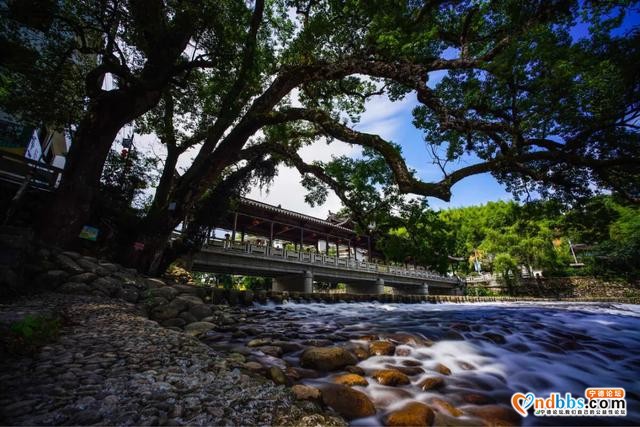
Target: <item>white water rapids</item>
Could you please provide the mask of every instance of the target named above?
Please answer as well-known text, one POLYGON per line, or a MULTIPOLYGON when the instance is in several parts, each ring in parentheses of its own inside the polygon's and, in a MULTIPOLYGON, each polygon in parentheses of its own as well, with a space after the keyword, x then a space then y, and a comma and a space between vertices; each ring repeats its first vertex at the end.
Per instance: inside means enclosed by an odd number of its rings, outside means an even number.
MULTIPOLYGON (((411 377, 411 384, 399 387, 382 386, 373 381, 366 387, 355 387, 370 396, 380 411, 392 410, 409 401, 428 401, 434 397, 443 398, 462 410, 470 405, 499 404, 510 407, 510 397, 515 392, 532 392, 541 397, 547 397, 551 392, 570 393, 575 397, 583 397, 586 387, 622 387, 626 389, 627 417, 528 417, 522 419, 522 425, 636 425, 640 424, 640 305, 588 303, 510 303, 472 304, 380 304, 376 303, 340 304, 312 304, 258 306, 253 309, 263 312, 270 329, 291 335, 291 341, 326 337, 340 345, 357 345, 359 335, 406 333, 434 341, 432 346, 399 345, 403 356, 375 356, 362 361, 357 365, 368 373, 388 365, 402 365, 406 360, 431 372, 411 377), (423 392, 417 385, 422 379, 433 375, 433 368, 440 363, 446 365, 453 373, 446 377, 445 388, 423 392)), ((380 425, 379 415, 354 421, 352 425, 380 425)), ((327 377, 303 381, 314 386, 331 379, 327 377)), ((298 353, 283 358, 291 364, 298 364, 298 353)), ((464 416, 446 422, 464 424, 464 416)))

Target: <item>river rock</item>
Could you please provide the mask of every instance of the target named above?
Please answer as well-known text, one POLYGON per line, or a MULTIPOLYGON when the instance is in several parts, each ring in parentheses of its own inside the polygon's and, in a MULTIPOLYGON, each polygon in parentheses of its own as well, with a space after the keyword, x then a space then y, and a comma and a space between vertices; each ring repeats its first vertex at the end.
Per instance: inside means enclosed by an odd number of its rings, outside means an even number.
POLYGON ((189 313, 191 313, 197 320, 201 320, 211 315, 212 311, 210 307, 209 307, 205 304, 195 304, 189 308, 189 313))
POLYGON ((105 274, 106 270, 102 269, 98 264, 93 262, 85 257, 76 260, 76 263, 86 271, 89 272, 97 274, 100 272, 100 273, 105 274))
POLYGON ((427 345, 427 340, 414 336, 410 334, 402 333, 397 333, 386 336, 386 338, 396 344, 401 344, 413 346, 422 345, 427 345))
POLYGON ((181 328, 185 326, 186 325, 186 321, 184 319, 180 318, 172 318, 174 319, 169 319, 161 322, 160 324, 165 327, 176 327, 181 328))
POLYGON ((297 384, 290 388, 297 400, 319 400, 321 397, 321 391, 315 387, 299 384, 297 384))
POLYGON ((420 367, 416 366, 407 366, 389 365, 385 365, 385 368, 390 369, 395 369, 405 374, 405 375, 412 376, 420 374, 424 372, 424 369, 420 367))
POLYGON ((440 363, 436 365, 437 366, 433 369, 443 375, 451 375, 452 373, 450 369, 445 365, 440 363))
POLYGON ((361 367, 354 365, 349 365, 344 368, 345 370, 346 371, 350 373, 355 374, 362 376, 364 376, 366 372, 361 367))
POLYGON ((184 329, 186 334, 193 336, 197 336, 216 327, 213 323, 205 322, 195 322, 190 324, 186 325, 184 329))
POLYGON ((165 287, 156 288, 151 290, 151 294, 152 296, 156 296, 164 298, 169 301, 173 300, 178 294, 178 291, 174 289, 175 288, 169 286, 165 286, 165 287))
POLYGON ((154 308, 159 306, 163 306, 168 304, 167 300, 161 297, 152 297, 145 299, 145 305, 149 308, 154 308))
POLYGON ((196 305, 202 305, 204 304, 203 300, 199 297, 195 295, 189 294, 183 294, 176 297, 175 300, 182 301, 186 304, 186 307, 190 308, 196 305))
POLYGON ((84 283, 68 282, 60 286, 58 289, 59 292, 69 294, 79 294, 86 295, 90 293, 90 289, 88 285, 84 283))
POLYGON ((476 405, 482 405, 495 402, 493 398, 484 394, 480 393, 474 393, 464 393, 462 398, 465 402, 476 405))
POLYGON ((256 372, 260 372, 264 370, 264 366, 259 363, 254 361, 250 361, 243 364, 244 368, 250 370, 248 371, 256 372))
POLYGON ((194 315, 187 311, 186 311, 179 314, 179 317, 185 320, 187 324, 192 323, 198 322, 198 320, 194 315))
POLYGON ((343 368, 348 365, 354 365, 357 363, 357 359, 351 353, 344 349, 339 347, 312 347, 307 349, 302 353, 301 360, 301 366, 303 367, 317 369, 323 371, 331 371, 343 368))
POLYGON ((327 347, 332 345, 334 343, 330 340, 324 339, 309 339, 302 342, 303 345, 315 347, 327 347))
POLYGON ((506 406, 498 405, 484 405, 482 406, 464 407, 464 412, 482 419, 489 425, 496 426, 521 425, 522 419, 513 409, 506 406))
POLYGON ((82 283, 87 283, 91 282, 97 278, 98 276, 94 273, 90 272, 87 272, 83 273, 77 274, 69 278, 69 281, 73 282, 82 283))
POLYGON ((80 266, 70 257, 62 254, 58 254, 56 258, 57 265, 62 269, 72 274, 80 274, 86 271, 80 266))
POLYGON ((506 340, 503 335, 497 333, 487 332, 482 334, 484 337, 493 342, 496 344, 505 344, 506 340))
POLYGON ((267 371, 269 378, 279 385, 284 385, 288 383, 288 379, 285 374, 280 368, 276 366, 272 366, 267 371))
POLYGON ((360 418, 370 416, 375 414, 376 410, 374 405, 367 395, 348 386, 336 384, 331 384, 322 388, 322 400, 325 405, 329 406, 345 418, 350 419, 360 418))
POLYGON ((395 346, 393 343, 386 341, 374 341, 370 343, 369 349, 369 353, 371 356, 390 355, 395 355, 395 346))
POLYGON ((410 402, 401 408, 390 413, 385 418, 385 425, 390 426, 431 426, 435 415, 432 409, 427 405, 420 402, 410 402))
POLYGON ((72 251, 63 251, 61 254, 70 258, 74 260, 76 260, 82 257, 82 255, 76 252, 72 251))
POLYGON ((262 346, 255 348, 258 350, 268 355, 275 357, 280 357, 283 353, 282 348, 277 346, 269 345, 265 345, 267 346, 262 346))
POLYGON ((432 405, 435 406, 451 415, 455 417, 459 417, 463 412, 457 408, 447 401, 439 398, 433 398, 428 402, 432 405))
POLYGON ((300 344, 293 342, 289 342, 280 340, 272 341, 272 345, 276 346, 281 348, 283 353, 286 353, 298 351, 303 349, 303 348, 300 344))
POLYGON ((359 375, 355 374, 343 374, 333 378, 333 382, 337 384, 341 384, 349 386, 367 386, 368 384, 367 380, 363 377, 359 375))
POLYGON ((270 338, 256 338, 251 340, 247 343, 248 348, 249 347, 258 347, 268 345, 269 345, 274 341, 270 338))
POLYGON ((155 320, 162 321, 172 319, 177 317, 180 311, 176 307, 166 304, 168 305, 161 305, 154 308, 151 312, 150 317, 155 320))
POLYGON ((93 288, 99 290, 104 293, 110 296, 115 296, 120 288, 122 287, 120 283, 116 280, 111 278, 104 277, 100 277, 93 281, 90 285, 93 288))
POLYGON ((117 296, 119 298, 131 303, 135 303, 139 300, 139 296, 138 292, 134 289, 130 287, 123 287, 118 291, 117 296))
POLYGON ((444 379, 440 377, 428 377, 420 382, 418 385, 423 391, 426 391, 443 387, 444 385, 444 379))
POLYGON ((288 369, 289 373, 292 377, 296 377, 300 379, 307 378, 318 378, 322 376, 321 373, 313 369, 306 369, 298 367, 291 367, 289 368, 288 369))
POLYGON ((381 384, 390 386, 405 385, 410 383, 408 376, 399 371, 395 369, 385 369, 374 372, 372 376, 381 384))
POLYGON ((39 286, 45 288, 52 289, 56 288, 66 280, 69 275, 69 273, 63 270, 50 270, 38 276, 36 280, 39 286))
POLYGON ((459 361, 458 364, 462 370, 475 370, 476 368, 475 366, 469 363, 463 361, 459 361))
POLYGON ((399 346, 401 347, 396 347, 395 354, 402 357, 410 356, 411 352, 412 351, 410 347, 404 346, 399 346))
POLYGON ((375 341, 379 340, 379 339, 378 335, 371 335, 373 334, 369 335, 360 336, 357 338, 358 340, 371 341, 375 341))

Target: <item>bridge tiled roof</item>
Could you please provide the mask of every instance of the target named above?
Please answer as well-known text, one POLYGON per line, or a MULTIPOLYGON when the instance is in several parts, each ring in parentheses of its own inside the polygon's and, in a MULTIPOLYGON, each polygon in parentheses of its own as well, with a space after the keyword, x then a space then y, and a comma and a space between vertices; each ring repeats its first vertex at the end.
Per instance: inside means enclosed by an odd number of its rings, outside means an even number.
POLYGON ((355 230, 322 219, 297 212, 255 200, 247 198, 240 198, 240 205, 252 208, 257 208, 260 210, 295 219, 303 222, 307 224, 311 223, 338 230, 344 233, 351 233, 356 234, 355 230))

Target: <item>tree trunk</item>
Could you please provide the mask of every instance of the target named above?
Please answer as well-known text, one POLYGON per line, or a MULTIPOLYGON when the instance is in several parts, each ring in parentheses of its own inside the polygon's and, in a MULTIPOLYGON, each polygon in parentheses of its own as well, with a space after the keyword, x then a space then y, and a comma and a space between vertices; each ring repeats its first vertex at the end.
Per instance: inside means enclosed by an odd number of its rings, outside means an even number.
POLYGON ((103 166, 113 141, 122 125, 114 119, 111 123, 107 118, 102 117, 99 122, 90 118, 83 120, 76 134, 68 155, 62 181, 53 201, 47 208, 43 222, 42 237, 47 241, 66 247, 77 243, 77 239, 82 226, 86 224, 90 217, 92 202, 98 186, 103 166))
POLYGON ((175 170, 180 152, 174 147, 168 144, 167 149, 167 155, 164 164, 164 168, 158 183, 152 204, 152 209, 162 208, 171 201, 168 199, 174 180, 175 170))
POLYGON ((117 133, 122 127, 155 106, 160 98, 160 92, 152 91, 136 94, 125 91, 105 92, 93 101, 79 125, 68 154, 61 184, 57 190, 53 201, 45 210, 42 222, 41 237, 48 242, 64 247, 74 247, 78 242, 78 236, 82 227, 90 220, 92 203, 98 190, 103 167, 117 133))

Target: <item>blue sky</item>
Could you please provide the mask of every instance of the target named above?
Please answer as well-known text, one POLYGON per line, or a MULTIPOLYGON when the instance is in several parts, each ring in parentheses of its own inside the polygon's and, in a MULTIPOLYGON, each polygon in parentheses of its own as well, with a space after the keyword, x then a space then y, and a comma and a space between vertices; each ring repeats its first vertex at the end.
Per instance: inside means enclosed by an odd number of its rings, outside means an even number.
MULTIPOLYGON (((419 177, 427 182, 440 180, 441 175, 438 167, 432 163, 424 141, 424 135, 412 125, 412 110, 418 104, 413 93, 400 102, 391 102, 384 97, 377 97, 368 102, 366 111, 363 115, 361 121, 355 128, 360 131, 378 134, 384 138, 399 144, 410 167, 416 170, 419 177)), ((326 203, 322 206, 311 208, 304 201, 305 191, 299 183, 300 177, 296 170, 282 167, 269 191, 255 189, 248 195, 250 197, 318 217, 325 217, 330 210, 334 212, 340 208, 340 202, 336 195, 331 195, 326 203)), ((453 186, 451 200, 447 202, 434 198, 428 198, 431 207, 437 209, 474 205, 499 200, 509 200, 513 197, 489 174, 482 174, 466 178, 453 186)), ((335 142, 330 145, 319 143, 303 149, 301 156, 307 161, 317 160, 328 161, 332 155, 341 155, 358 156, 360 152, 358 148, 339 142, 335 142)), ((640 12, 637 7, 632 10, 628 10, 623 25, 613 32, 618 35, 640 24, 640 12)), ((572 31, 573 39, 577 40, 588 35, 588 24, 580 23, 572 31)), ((467 156, 451 167, 458 168, 478 161, 473 156, 467 156)), ((429 85, 435 85, 443 76, 435 73, 430 76, 429 85)), ((447 56, 454 56, 456 52, 447 52, 447 56)))

